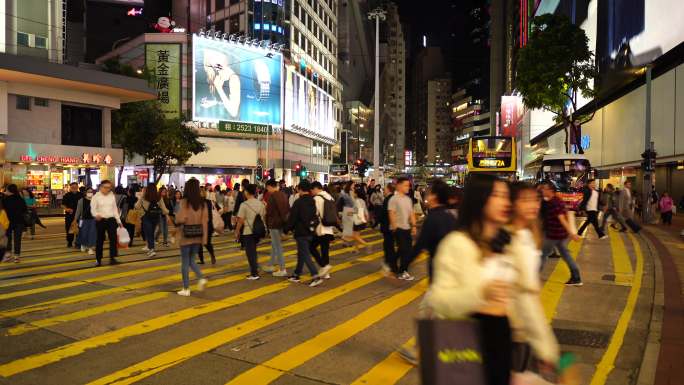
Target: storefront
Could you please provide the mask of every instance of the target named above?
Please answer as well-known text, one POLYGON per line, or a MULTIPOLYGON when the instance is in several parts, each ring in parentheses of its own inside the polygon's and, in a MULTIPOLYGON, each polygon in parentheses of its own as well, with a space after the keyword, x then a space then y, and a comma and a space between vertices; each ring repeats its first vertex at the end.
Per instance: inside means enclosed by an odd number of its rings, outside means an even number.
POLYGON ((15 184, 21 188, 28 187, 35 196, 40 214, 46 214, 59 209, 59 203, 65 191, 70 183, 75 182, 82 186, 97 186, 102 180, 114 178, 115 165, 123 162, 122 150, 118 149, 38 144, 15 142, 3 143, 4 150, 2 158, 2 165, 1 174, 3 185, 15 184))

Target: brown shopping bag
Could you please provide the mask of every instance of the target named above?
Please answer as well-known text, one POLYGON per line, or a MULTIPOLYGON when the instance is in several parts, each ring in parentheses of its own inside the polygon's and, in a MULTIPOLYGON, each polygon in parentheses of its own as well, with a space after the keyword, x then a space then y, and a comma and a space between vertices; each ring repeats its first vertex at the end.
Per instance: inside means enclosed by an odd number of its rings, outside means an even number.
POLYGON ((482 385, 486 384, 479 340, 479 327, 477 322, 470 320, 451 320, 423 319, 418 321, 418 337, 420 353, 420 366, 421 384, 426 385, 449 385, 453 384, 482 385))

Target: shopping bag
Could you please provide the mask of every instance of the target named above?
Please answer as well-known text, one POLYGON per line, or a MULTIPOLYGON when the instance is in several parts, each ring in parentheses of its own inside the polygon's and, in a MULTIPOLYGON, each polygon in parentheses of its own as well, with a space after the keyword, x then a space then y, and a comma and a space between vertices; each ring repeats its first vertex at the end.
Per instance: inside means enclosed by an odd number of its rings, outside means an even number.
POLYGON ((422 384, 438 385, 457 384, 482 385, 486 384, 479 340, 479 331, 478 322, 471 320, 451 320, 423 319, 418 321, 418 337, 420 356, 420 372, 422 384))
POLYGON ((126 223, 129 223, 134 225, 135 227, 134 234, 136 234, 140 233, 141 229, 141 220, 143 213, 141 210, 137 210, 133 209, 135 210, 129 210, 127 215, 126 218, 126 223))
POLYGON ((119 227, 117 230, 117 240, 118 248, 128 248, 128 246, 130 242, 130 237, 128 231, 123 227, 119 227))
POLYGON ((74 219, 71 223, 69 230, 69 233, 74 235, 76 236, 78 235, 80 230, 78 224, 79 223, 75 220, 74 219))
POLYGON ((222 217, 221 216, 220 212, 216 209, 212 209, 212 222, 213 228, 216 233, 221 234, 224 232, 225 224, 222 217))

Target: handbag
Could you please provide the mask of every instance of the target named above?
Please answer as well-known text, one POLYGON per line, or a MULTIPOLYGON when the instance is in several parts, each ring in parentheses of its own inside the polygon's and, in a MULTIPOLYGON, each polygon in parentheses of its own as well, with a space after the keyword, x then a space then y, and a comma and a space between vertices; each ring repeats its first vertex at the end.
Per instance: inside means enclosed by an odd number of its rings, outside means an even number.
POLYGON ((128 246, 130 242, 130 236, 128 232, 125 228, 121 227, 120 226, 117 230, 117 242, 118 248, 128 248, 128 246))
POLYGON ((458 320, 420 319, 418 323, 418 338, 420 353, 420 373, 422 384, 441 385, 453 384, 486 385, 484 373, 483 361, 479 337, 480 333, 478 323, 469 319, 458 320))
POLYGON ((184 224, 183 226, 182 224, 183 237, 186 238, 199 238, 203 236, 203 225, 201 224, 184 224))

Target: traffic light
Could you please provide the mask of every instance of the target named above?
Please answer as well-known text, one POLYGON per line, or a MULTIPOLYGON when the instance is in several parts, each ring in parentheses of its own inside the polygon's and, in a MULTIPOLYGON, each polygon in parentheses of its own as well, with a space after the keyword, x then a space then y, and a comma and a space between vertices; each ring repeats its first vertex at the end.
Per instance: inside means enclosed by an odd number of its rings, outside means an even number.
POLYGON ((301 162, 296 163, 294 167, 295 175, 299 176, 302 167, 301 162))
POLYGON ((363 159, 357 159, 356 163, 356 169, 359 176, 363 178, 364 177, 366 172, 369 167, 369 164, 367 160, 363 159))
POLYGON ((644 152, 641 155, 643 159, 642 164, 641 162, 642 168, 642 169, 647 172, 651 172, 655 171, 657 152, 653 150, 649 149, 644 152))
POLYGON ((275 179, 276 177, 275 170, 276 169, 272 168, 268 170, 268 173, 269 179, 275 179))
POLYGON ((269 180, 270 178, 270 171, 271 170, 267 169, 263 171, 263 180, 269 180))
POLYGON ((302 178, 307 178, 309 173, 306 167, 302 166, 300 171, 299 176, 302 178))
POLYGON ((263 167, 260 165, 258 165, 256 169, 256 179, 257 181, 261 181, 263 178, 263 167))

